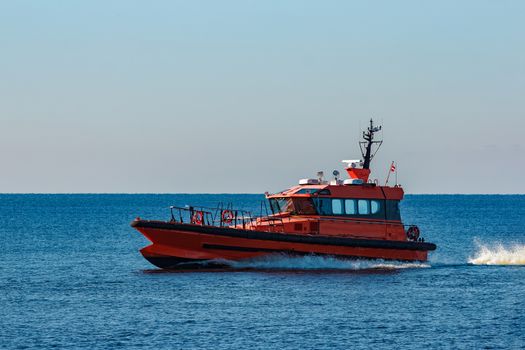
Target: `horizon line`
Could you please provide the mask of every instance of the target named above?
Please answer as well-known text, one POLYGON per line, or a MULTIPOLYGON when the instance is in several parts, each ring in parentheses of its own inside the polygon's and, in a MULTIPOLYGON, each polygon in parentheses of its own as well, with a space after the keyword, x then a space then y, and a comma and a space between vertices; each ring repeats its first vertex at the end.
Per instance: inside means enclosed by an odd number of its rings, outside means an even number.
MULTIPOLYGON (((0 192, 0 195, 264 195, 264 192, 259 193, 253 192, 0 192)), ((403 195, 474 195, 525 195, 525 193, 443 193, 422 193, 406 193, 403 195)), ((279 193, 270 193, 274 195, 279 193)))

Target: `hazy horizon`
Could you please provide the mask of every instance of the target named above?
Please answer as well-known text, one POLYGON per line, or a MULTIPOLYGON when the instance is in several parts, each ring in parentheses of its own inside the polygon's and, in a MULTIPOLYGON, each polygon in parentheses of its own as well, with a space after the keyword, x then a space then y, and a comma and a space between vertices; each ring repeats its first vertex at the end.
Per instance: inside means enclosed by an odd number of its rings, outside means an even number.
POLYGON ((210 2, 158 1, 151 3, 119 0, 82 2, 36 1, 0 3, 0 42, 4 51, 0 58, 1 193, 249 193, 278 192, 321 170, 328 176, 336 169, 345 174, 341 160, 360 158, 359 136, 371 117, 382 126, 384 143, 372 163, 372 177, 384 183, 391 161, 397 161, 398 177, 407 194, 524 194, 525 153, 525 20, 525 2, 516 1, 368 2, 338 1, 238 1, 210 2))
MULTIPOLYGON (((12 192, 10 193, 6 192, 4 193, 0 193, 0 195, 70 195, 262 195, 265 193, 244 193, 246 192, 238 193, 229 192, 219 193, 207 193, 191 192, 155 193, 139 192, 135 193, 129 192, 64 192, 53 193, 41 192, 34 193, 12 192)), ((404 196, 525 196, 523 193, 406 193, 405 191, 404 196)))

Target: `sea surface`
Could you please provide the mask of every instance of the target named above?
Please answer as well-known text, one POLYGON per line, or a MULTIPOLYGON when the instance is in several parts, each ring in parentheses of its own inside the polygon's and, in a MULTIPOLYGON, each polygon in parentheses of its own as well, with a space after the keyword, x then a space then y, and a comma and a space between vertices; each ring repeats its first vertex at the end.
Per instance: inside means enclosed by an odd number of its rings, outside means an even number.
POLYGON ((38 348, 131 349, 355 349, 363 348, 424 349, 525 348, 525 195, 407 195, 401 208, 405 223, 417 223, 427 241, 436 243, 438 247, 427 264, 378 261, 345 261, 316 257, 291 258, 285 256, 234 264, 231 269, 215 271, 163 272, 148 263, 138 251, 149 242, 128 225, 137 216, 149 219, 169 219, 169 205, 212 205, 230 202, 257 213, 262 195, 141 194, 137 195, 108 194, 64 195, 5 195, 0 196, 0 349, 38 348))

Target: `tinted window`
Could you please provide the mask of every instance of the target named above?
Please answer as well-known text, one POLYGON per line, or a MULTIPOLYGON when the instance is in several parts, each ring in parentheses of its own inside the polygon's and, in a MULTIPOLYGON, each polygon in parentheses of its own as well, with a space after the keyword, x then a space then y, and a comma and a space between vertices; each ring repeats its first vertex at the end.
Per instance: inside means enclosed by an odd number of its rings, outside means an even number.
POLYGON ((357 214, 356 205, 356 201, 352 199, 346 199, 345 202, 345 214, 349 215, 353 215, 357 214))
MULTIPOLYGON (((388 201, 376 199, 356 199, 328 198, 314 197, 313 202, 319 215, 329 216, 333 215, 340 216, 338 215, 355 216, 367 216, 376 219, 387 219, 391 220, 395 219, 400 220, 399 210, 396 201, 388 201)), ((295 209, 297 210, 301 210, 303 206, 294 201, 295 209)), ((307 211, 310 212, 311 208, 307 211)))
POLYGON ((369 206, 369 201, 367 200, 358 200, 358 211, 360 215, 367 215, 370 213, 369 206))
POLYGON ((380 202, 376 200, 371 200, 370 205, 371 203, 371 214, 377 214, 380 210, 380 202))
POLYGON ((332 208, 331 199, 327 198, 314 198, 314 203, 319 214, 320 215, 332 215, 332 208))
POLYGON ((293 203, 291 198, 273 198, 269 200, 272 212, 276 213, 281 212, 293 212, 294 208, 293 203))
POLYGON ((334 215, 339 215, 343 213, 342 204, 342 200, 340 199, 332 199, 332 211, 334 215))
POLYGON ((398 201, 392 200, 387 200, 386 203, 386 216, 387 220, 401 220, 399 208, 398 201))
POLYGON ((312 215, 316 214, 316 211, 313 203, 311 199, 309 198, 293 198, 294 207, 295 209, 295 213, 301 215, 312 215))

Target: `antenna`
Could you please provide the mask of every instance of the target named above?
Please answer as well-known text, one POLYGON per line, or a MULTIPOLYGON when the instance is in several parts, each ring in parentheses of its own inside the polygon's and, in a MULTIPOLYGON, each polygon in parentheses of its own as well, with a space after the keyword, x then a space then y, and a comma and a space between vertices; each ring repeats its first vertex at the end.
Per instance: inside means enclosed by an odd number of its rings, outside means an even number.
POLYGON ((360 141, 359 143, 362 155, 364 159, 363 169, 370 169, 370 163, 373 158, 381 146, 383 141, 382 140, 374 141, 374 134, 382 130, 382 126, 374 126, 373 119, 370 119, 370 125, 367 129, 367 131, 363 131, 363 135, 362 136, 365 141, 360 141), (373 152, 372 147, 374 144, 378 146, 373 152))
POLYGON ((317 176, 320 184, 321 183, 323 182, 324 172, 322 171, 318 171, 317 174, 317 176))

